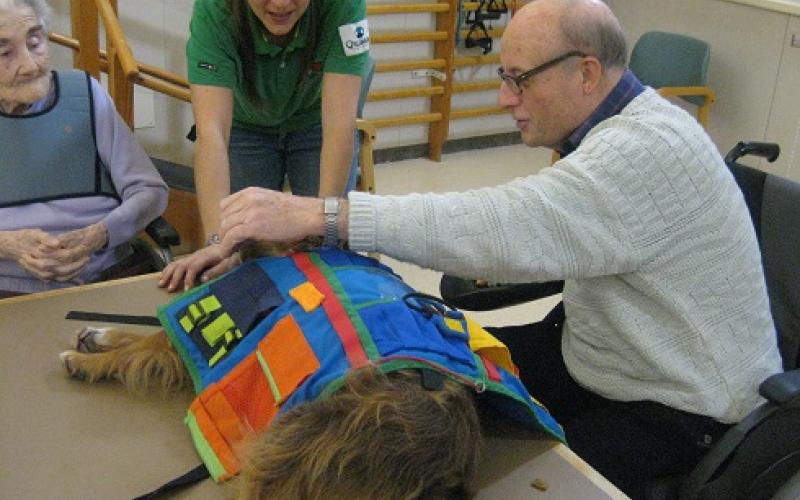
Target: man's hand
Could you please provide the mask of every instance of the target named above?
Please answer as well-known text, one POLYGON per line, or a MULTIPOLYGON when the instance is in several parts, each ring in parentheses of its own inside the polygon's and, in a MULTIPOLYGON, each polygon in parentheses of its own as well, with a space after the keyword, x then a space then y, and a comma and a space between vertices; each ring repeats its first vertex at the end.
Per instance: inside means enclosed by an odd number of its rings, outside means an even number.
POLYGON ((262 188, 250 187, 225 198, 221 203, 221 219, 220 234, 222 238, 220 251, 223 256, 231 255, 244 243, 251 240, 290 242, 301 240, 307 236, 320 235, 324 234, 324 216, 322 210, 322 199, 316 198, 295 196, 262 188))
POLYGON ((168 292, 175 292, 183 285, 183 290, 187 290, 201 282, 205 282, 230 270, 237 266, 240 262, 238 254, 224 256, 220 251, 220 245, 216 244, 200 249, 186 257, 169 264, 162 272, 158 283, 159 287, 167 288, 168 292))

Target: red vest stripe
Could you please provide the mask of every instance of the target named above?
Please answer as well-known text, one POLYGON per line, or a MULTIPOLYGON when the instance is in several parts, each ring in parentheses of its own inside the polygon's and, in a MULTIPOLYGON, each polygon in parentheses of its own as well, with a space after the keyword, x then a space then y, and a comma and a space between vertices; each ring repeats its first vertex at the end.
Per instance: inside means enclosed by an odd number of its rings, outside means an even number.
POLYGON ((291 256, 298 268, 319 291, 325 295, 322 305, 334 329, 342 342, 348 360, 353 368, 366 366, 369 361, 360 339, 346 311, 323 274, 313 263, 306 253, 296 253, 291 256))

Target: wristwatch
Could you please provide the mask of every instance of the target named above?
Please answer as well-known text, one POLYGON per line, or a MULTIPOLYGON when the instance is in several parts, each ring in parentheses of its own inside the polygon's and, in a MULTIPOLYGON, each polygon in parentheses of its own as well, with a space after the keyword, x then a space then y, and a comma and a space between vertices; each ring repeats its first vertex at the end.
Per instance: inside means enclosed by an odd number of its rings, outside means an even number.
POLYGON ((325 219, 325 231, 324 235, 323 246, 337 246, 339 242, 337 221, 339 210, 339 197, 325 197, 323 204, 323 211, 325 219))

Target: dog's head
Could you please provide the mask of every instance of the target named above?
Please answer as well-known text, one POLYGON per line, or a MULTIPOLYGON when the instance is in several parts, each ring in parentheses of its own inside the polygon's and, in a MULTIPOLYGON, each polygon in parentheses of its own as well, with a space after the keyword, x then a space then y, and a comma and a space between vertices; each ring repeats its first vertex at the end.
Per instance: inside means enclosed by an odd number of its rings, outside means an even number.
POLYGON ((376 368, 364 368, 349 374, 343 386, 331 395, 295 407, 278 418, 265 433, 255 436, 249 444, 243 469, 241 499, 257 500, 296 498, 323 498, 332 500, 415 499, 419 498, 443 500, 471 498, 481 440, 480 426, 473 397, 464 385, 446 378, 441 388, 433 390, 424 387, 418 370, 406 370, 385 374, 376 368))

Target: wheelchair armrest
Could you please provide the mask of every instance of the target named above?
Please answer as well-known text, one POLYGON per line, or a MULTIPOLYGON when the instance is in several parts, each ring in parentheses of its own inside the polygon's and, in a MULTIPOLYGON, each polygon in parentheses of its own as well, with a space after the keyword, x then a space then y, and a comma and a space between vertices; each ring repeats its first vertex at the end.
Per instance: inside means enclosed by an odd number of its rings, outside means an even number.
POLYGON ((447 275, 443 275, 440 284, 440 293, 445 302, 457 308, 475 311, 484 311, 507 307, 561 293, 563 289, 564 281, 558 281, 539 283, 509 284, 478 286, 474 280, 463 279, 447 275))
POLYGON ((167 248, 180 245, 180 238, 174 227, 166 221, 163 217, 159 216, 147 225, 145 229, 146 233, 153 239, 160 248, 167 248))
POLYGON ((779 373, 772 375, 762 382, 759 387, 759 394, 770 401, 784 407, 795 407, 800 406, 800 369, 796 369, 787 372, 779 373))

